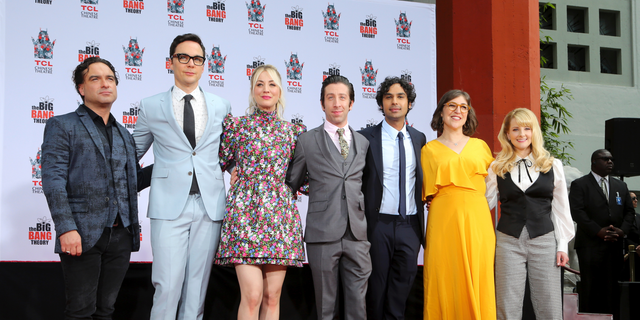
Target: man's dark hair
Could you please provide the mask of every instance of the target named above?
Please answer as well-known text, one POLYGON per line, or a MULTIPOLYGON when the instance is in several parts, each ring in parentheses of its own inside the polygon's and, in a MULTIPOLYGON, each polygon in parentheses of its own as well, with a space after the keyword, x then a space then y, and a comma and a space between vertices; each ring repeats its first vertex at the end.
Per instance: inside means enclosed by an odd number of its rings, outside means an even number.
POLYGON ((348 87, 349 91, 349 97, 352 103, 353 102, 355 101, 355 94, 353 86, 346 77, 339 75, 333 75, 328 77, 322 82, 321 95, 320 100, 323 105, 324 101, 324 97, 325 89, 328 85, 337 83, 341 83, 344 84, 348 87))
POLYGON ((384 81, 380 84, 377 90, 376 99, 379 109, 384 115, 383 104, 383 99, 385 95, 389 92, 391 86, 395 84, 399 84, 403 89, 405 93, 410 104, 407 113, 413 108, 413 104, 416 97, 416 93, 413 85, 407 81, 403 79, 398 77, 393 76, 391 77, 386 77, 384 81))
POLYGON ((591 163, 592 165, 595 164, 596 159, 598 159, 600 155, 604 153, 605 152, 609 152, 608 150, 604 149, 599 149, 595 151, 594 151, 591 156, 591 163))
POLYGON ((108 60, 98 57, 91 57, 86 59, 81 63, 77 66, 73 72, 72 79, 75 85, 76 90, 78 94, 82 97, 84 103, 84 96, 81 95, 79 91, 79 86, 84 83, 84 77, 87 72, 90 65, 94 63, 102 63, 108 66, 113 73, 115 77, 116 85, 117 86, 119 82, 118 75, 114 67, 108 60))
POLYGON ((175 52, 177 46, 181 43, 187 41, 192 41, 198 43, 201 47, 203 54, 203 58, 206 54, 206 51, 201 39, 198 35, 192 33, 188 33, 186 34, 180 35, 174 38, 174 39, 170 46, 170 56, 169 54, 170 59, 172 59, 175 52))

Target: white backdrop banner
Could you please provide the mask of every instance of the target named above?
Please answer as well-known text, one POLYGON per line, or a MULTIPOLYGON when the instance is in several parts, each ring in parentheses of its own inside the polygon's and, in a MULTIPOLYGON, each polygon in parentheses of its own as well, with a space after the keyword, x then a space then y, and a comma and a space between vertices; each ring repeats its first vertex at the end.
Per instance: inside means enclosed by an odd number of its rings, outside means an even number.
MULTIPOLYGON (((50 117, 74 111, 82 101, 71 80, 72 70, 85 58, 97 55, 112 62, 119 75, 118 98, 111 111, 115 118, 133 132, 136 124, 139 102, 142 98, 170 89, 174 78, 168 67, 170 43, 175 36, 186 33, 196 33, 202 38, 206 48, 207 60, 200 84, 203 89, 230 100, 235 116, 243 115, 248 105, 249 78, 254 68, 262 64, 273 64, 282 74, 287 103, 284 117, 312 128, 322 124, 324 115, 319 100, 322 80, 329 75, 340 74, 350 79, 356 90, 355 105, 349 116, 349 124, 357 129, 377 124, 383 119, 375 100, 377 86, 388 76, 404 77, 416 86, 417 99, 408 117, 409 124, 424 132, 429 140, 436 137, 429 125, 436 103, 436 79, 435 6, 402 1, 372 1, 342 0, 328 3, 308 0, 219 1, 189 0, 150 1, 64 0, 31 0, 9 1, 0 0, 0 86, 0 107, 2 128, 0 136, 0 185, 2 192, 0 203, 0 261, 59 261, 53 250, 56 235, 41 186, 40 149, 44 127, 50 117)), ((149 239, 149 221, 146 217, 148 189, 140 193, 141 251, 132 255, 132 261, 152 261, 149 239)), ((306 215, 306 197, 301 197, 298 204, 304 222, 306 215)), ((142 160, 143 164, 154 163, 150 150, 142 160)))

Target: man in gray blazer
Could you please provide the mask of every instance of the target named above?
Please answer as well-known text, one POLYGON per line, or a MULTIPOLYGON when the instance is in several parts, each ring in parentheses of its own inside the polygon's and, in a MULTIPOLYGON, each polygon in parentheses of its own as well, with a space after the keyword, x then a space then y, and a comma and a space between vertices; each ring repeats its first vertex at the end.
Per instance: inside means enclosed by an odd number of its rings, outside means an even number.
POLYGON ((204 302, 212 264, 220 237, 220 230, 225 208, 225 188, 218 156, 223 119, 230 111, 230 105, 227 100, 205 92, 199 87, 199 81, 204 69, 205 49, 200 38, 194 34, 185 34, 175 38, 170 46, 171 68, 174 73, 175 84, 170 90, 142 100, 136 127, 133 133, 139 159, 145 154, 153 143, 155 166, 152 177, 148 213, 150 219, 151 245, 153 254, 152 279, 155 291, 151 313, 151 319, 180 319, 202 319, 204 302))
POLYGON ((318 319, 335 319, 337 305, 338 279, 341 279, 344 295, 345 319, 367 319, 365 299, 368 279, 371 272, 370 244, 367 239, 367 224, 364 212, 364 197, 361 191, 363 170, 369 143, 366 138, 348 126, 347 116, 354 103, 354 87, 344 76, 331 76, 323 81, 321 92, 321 104, 326 117, 325 124, 300 135, 291 164, 287 173, 287 184, 294 190, 298 190, 308 176, 309 184, 309 203, 307 213, 305 236, 309 264, 312 271, 318 319))
POLYGON ((118 80, 113 66, 108 60, 91 56, 74 69, 73 80, 83 102, 75 111, 48 119, 45 129, 42 150, 42 177, 43 189, 55 227, 56 235, 55 252, 59 254, 64 277, 66 298, 65 319, 111 319, 119 290, 129 266, 131 251, 138 251, 140 244, 137 191, 148 185, 150 172, 141 170, 136 160, 133 136, 109 113, 116 98, 118 80))

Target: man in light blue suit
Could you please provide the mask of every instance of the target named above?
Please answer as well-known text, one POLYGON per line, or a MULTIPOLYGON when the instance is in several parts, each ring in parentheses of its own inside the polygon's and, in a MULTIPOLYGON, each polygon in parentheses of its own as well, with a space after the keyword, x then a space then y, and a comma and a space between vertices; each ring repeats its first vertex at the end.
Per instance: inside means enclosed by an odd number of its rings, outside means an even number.
POLYGON ((212 264, 220 237, 220 230, 225 208, 225 188, 218 156, 223 119, 230 111, 230 105, 227 100, 203 91, 198 84, 204 69, 205 49, 200 38, 194 34, 185 34, 175 38, 170 46, 171 68, 174 73, 175 85, 168 91, 141 100, 138 120, 133 134, 136 144, 138 158, 142 157, 153 144, 155 166, 152 175, 148 215, 150 219, 151 241, 153 255, 152 280, 155 289, 151 319, 181 319, 202 319, 204 301, 212 264))

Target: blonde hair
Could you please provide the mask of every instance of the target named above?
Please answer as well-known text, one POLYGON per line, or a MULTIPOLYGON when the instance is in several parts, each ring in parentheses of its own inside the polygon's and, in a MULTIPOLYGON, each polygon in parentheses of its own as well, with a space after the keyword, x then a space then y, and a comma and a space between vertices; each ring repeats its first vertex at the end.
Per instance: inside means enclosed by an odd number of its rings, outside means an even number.
POLYGON ((508 140, 508 133, 513 119, 519 126, 527 127, 531 128, 531 143, 530 148, 533 161, 533 167, 540 172, 546 173, 551 169, 554 159, 546 149, 544 149, 541 131, 537 118, 533 112, 528 109, 522 108, 517 108, 508 113, 505 117, 499 134, 498 136, 502 149, 498 154, 492 167, 493 171, 499 176, 504 179, 504 175, 512 170, 515 165, 516 155, 513 144, 508 140))
POLYGON ((277 69, 273 65, 267 64, 266 65, 262 65, 255 69, 252 75, 250 82, 249 106, 246 110, 246 114, 250 115, 254 113, 258 107, 253 95, 254 89, 259 77, 262 72, 268 72, 271 77, 274 81, 278 87, 280 91, 280 95, 277 102, 276 107, 276 111, 278 119, 284 120, 283 116, 285 107, 285 99, 283 94, 283 90, 281 82, 281 77, 277 69))

